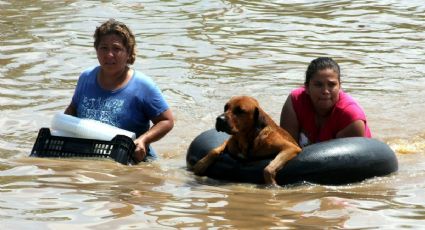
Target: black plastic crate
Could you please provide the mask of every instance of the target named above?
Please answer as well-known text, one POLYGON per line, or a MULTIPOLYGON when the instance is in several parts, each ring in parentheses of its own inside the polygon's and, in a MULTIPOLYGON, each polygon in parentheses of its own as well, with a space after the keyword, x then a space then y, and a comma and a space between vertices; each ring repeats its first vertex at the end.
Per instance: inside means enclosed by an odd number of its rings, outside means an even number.
POLYGON ((30 157, 58 157, 62 158, 77 157, 111 158, 117 162, 128 165, 134 163, 132 156, 135 149, 135 145, 132 139, 123 135, 117 135, 110 141, 90 139, 56 136, 51 135, 50 128, 40 128, 36 141, 31 152, 30 157))

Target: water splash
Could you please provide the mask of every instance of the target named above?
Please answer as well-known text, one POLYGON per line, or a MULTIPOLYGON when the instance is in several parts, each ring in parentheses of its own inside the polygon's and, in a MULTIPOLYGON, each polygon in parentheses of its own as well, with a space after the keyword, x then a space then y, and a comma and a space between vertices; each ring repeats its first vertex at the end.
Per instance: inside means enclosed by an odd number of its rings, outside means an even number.
POLYGON ((396 153, 403 154, 425 153, 425 134, 421 134, 423 135, 414 136, 413 138, 409 139, 399 139, 389 140, 388 144, 396 153))

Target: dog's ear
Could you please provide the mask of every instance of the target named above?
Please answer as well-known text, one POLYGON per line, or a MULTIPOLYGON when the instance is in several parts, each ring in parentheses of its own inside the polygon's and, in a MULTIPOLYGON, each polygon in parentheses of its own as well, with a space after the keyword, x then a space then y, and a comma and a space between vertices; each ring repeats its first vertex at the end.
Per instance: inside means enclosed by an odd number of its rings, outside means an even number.
POLYGON ((264 116, 261 110, 257 107, 256 107, 254 111, 254 115, 255 127, 256 129, 260 130, 267 126, 265 117, 264 116))

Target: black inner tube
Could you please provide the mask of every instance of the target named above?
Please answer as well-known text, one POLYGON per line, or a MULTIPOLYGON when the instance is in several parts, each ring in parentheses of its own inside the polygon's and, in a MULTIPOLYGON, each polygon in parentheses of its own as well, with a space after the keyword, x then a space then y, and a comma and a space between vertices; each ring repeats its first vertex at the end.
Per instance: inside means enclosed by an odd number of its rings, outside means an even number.
MULTIPOLYGON (((341 138, 315 144, 305 147, 301 153, 295 158, 290 161, 277 173, 276 180, 279 185, 284 185, 305 182, 330 185, 339 185, 353 183, 362 181, 368 178, 387 175, 398 170, 398 162, 394 151, 386 144, 376 139, 359 137, 352 137, 348 138, 341 138)), ((206 176, 216 179, 236 182, 264 184, 263 169, 267 166, 271 159, 255 161, 242 162, 235 159, 227 153, 223 153, 219 157, 217 161, 206 170, 206 176)), ((227 134, 211 129, 202 133, 193 140, 187 152, 186 161, 189 169, 212 149, 216 147, 229 137, 227 134)))

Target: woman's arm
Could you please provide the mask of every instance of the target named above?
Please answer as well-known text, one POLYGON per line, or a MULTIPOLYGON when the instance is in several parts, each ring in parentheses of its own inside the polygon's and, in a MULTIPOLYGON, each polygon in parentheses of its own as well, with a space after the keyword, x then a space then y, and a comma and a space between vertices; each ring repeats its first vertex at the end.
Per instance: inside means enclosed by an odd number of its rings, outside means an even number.
POLYGON ((292 103, 291 95, 289 95, 286 100, 281 111, 280 120, 280 127, 281 127, 291 134, 291 135, 296 141, 298 144, 299 138, 299 126, 296 114, 294 109, 292 103))
POLYGON ((336 138, 350 137, 354 137, 358 136, 361 137, 365 136, 365 124, 363 120, 356 120, 340 131, 336 134, 336 138))
POLYGON ((71 104, 65 109, 64 113, 70 115, 75 116, 77 115, 76 110, 76 108, 71 104))
POLYGON ((173 128, 174 124, 173 112, 169 109, 162 113, 158 116, 152 119, 153 125, 149 130, 137 138, 134 142, 136 146, 135 153, 135 157, 138 162, 142 161, 145 157, 147 153, 146 147, 150 144, 161 139, 164 136, 173 128))

